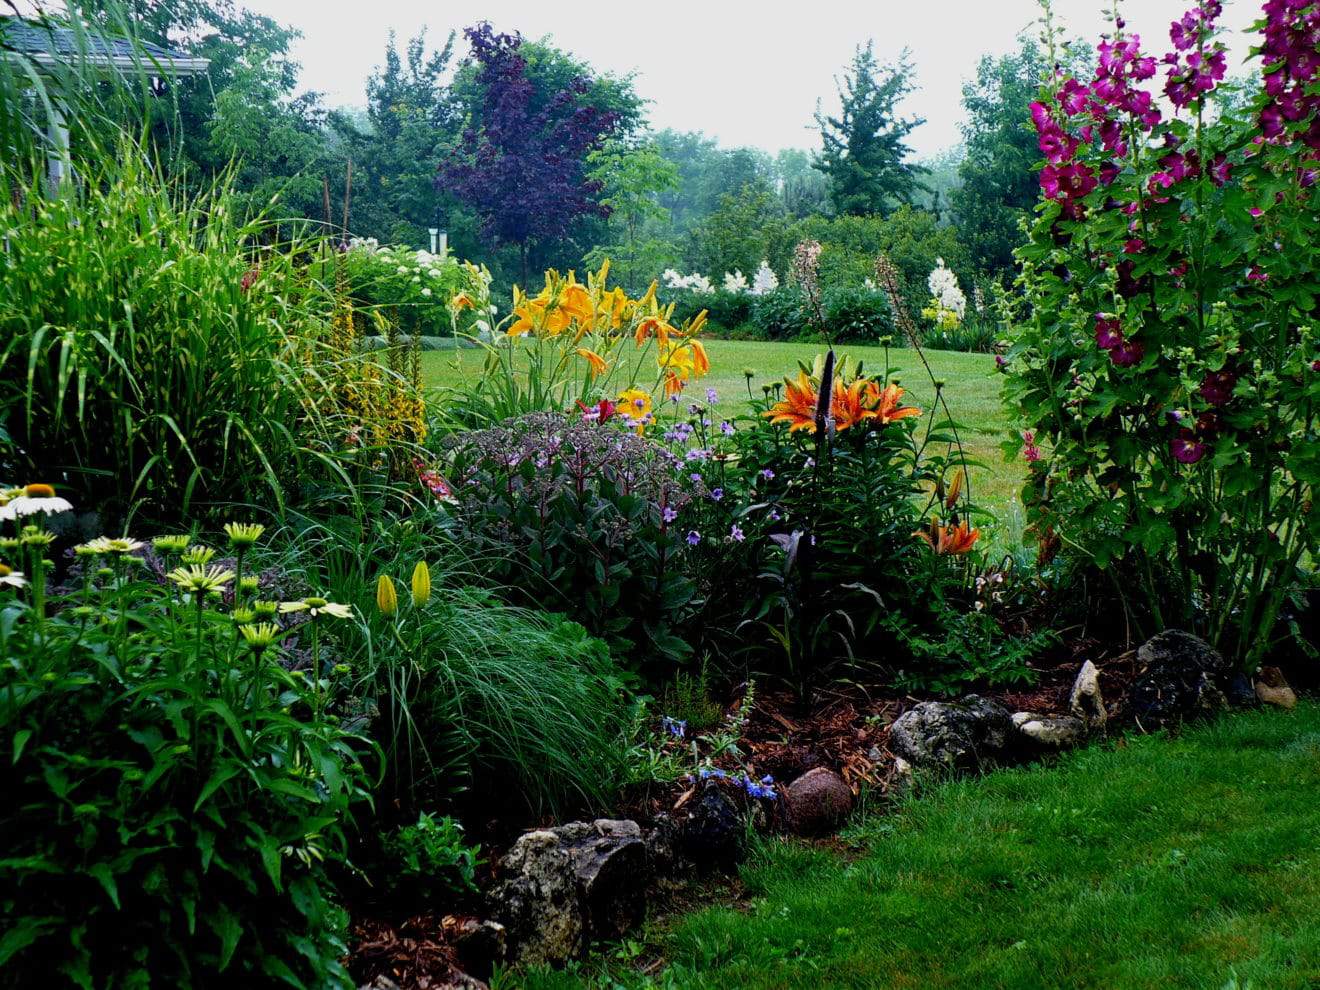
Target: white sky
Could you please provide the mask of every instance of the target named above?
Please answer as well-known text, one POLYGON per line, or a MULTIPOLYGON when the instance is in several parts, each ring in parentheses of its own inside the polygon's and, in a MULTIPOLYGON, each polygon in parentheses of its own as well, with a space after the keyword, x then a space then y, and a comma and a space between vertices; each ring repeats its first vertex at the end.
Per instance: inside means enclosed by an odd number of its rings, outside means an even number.
MULTIPOLYGON (((303 31, 293 53, 303 66, 301 86, 322 92, 330 105, 363 106, 366 77, 381 62, 389 29, 397 30, 401 46, 425 24, 434 42, 484 17, 500 31, 518 31, 531 39, 550 34, 555 44, 603 71, 636 72, 636 90, 648 101, 652 126, 704 131, 729 146, 750 145, 772 151, 787 147, 815 147, 813 116, 818 98, 837 105, 835 79, 858 43, 874 37, 879 58, 890 61, 906 46, 912 48, 918 89, 907 109, 928 119, 910 138, 919 157, 934 153, 958 143, 961 88, 982 54, 1010 51, 1020 30, 1033 26, 1040 13, 1034 0, 805 0, 792 4, 777 0, 670 0, 657 4, 582 2, 578 0, 483 0, 479 3, 427 0, 240 0, 244 5, 303 31)), ((1168 49, 1168 27, 1194 0, 1126 0, 1123 10, 1130 29, 1140 33, 1152 54, 1161 55, 1168 49)), ((1094 42, 1106 26, 1101 11, 1111 0, 1054 0, 1056 16, 1071 34, 1094 42)), ((1227 0, 1223 24, 1231 30, 1232 73, 1251 43, 1242 31, 1259 16, 1261 0, 1227 0)))
MULTIPOLYGON (((833 98, 836 76, 859 42, 874 37, 878 55, 888 61, 905 46, 912 48, 919 91, 910 99, 909 110, 928 119, 910 138, 919 156, 930 154, 958 143, 961 87, 982 53, 1010 51, 1018 32, 1033 25, 1040 12, 1033 0, 809 0, 794 5, 777 0, 671 0, 659 4, 552 2, 548 0, 483 0, 481 4, 420 0, 242 0, 250 8, 296 26, 304 35, 295 48, 304 87, 323 92, 331 105, 362 105, 366 77, 382 60, 387 34, 392 26, 403 42, 427 24, 429 38, 442 42, 448 31, 485 18, 497 29, 536 38, 550 33, 555 43, 603 71, 636 72, 636 90, 648 101, 652 126, 704 131, 727 145, 751 145, 773 151, 785 147, 814 147, 813 115, 818 97, 833 98)), ((1168 50, 1168 25, 1188 7, 1192 0, 1129 0, 1124 11, 1130 30, 1139 31, 1156 56, 1168 50)), ((1056 15, 1072 34, 1095 40, 1105 25, 1099 8, 1109 0, 1055 0, 1056 15)), ((1241 31, 1259 15, 1260 0, 1228 0, 1224 23, 1237 34, 1232 48, 1239 60, 1247 51, 1241 31)))

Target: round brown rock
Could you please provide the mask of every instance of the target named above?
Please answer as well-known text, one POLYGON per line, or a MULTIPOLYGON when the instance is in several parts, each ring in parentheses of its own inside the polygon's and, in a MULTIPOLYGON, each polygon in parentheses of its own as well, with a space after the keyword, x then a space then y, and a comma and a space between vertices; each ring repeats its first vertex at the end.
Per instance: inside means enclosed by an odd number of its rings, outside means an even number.
POLYGON ((826 834, 837 828, 853 810, 853 796, 851 790, 841 777, 830 769, 820 767, 809 771, 792 782, 784 793, 784 807, 788 824, 794 833, 805 836, 826 834))

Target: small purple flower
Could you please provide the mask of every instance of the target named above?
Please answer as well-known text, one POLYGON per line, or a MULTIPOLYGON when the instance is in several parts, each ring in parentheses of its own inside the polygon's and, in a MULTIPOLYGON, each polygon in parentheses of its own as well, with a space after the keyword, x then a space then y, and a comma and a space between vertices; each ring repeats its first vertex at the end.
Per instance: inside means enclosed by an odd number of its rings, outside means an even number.
POLYGON ((760 472, 762 478, 767 481, 775 479, 775 472, 767 467, 760 472))
POLYGON ((678 517, 678 513, 672 506, 665 506, 662 513, 662 517, 665 523, 673 523, 678 517))
POLYGON ((661 724, 662 730, 677 739, 681 739, 685 738, 687 726, 686 720, 678 720, 666 715, 662 717, 661 724))
POLYGON ((724 491, 720 486, 715 488, 710 491, 710 498, 715 501, 720 501, 724 496, 724 491))
POLYGON ((730 539, 735 542, 743 542, 745 539, 745 535, 742 529, 737 524, 733 524, 730 533, 730 539))
POLYGON ((772 508, 769 512, 769 516, 771 520, 776 522, 780 521, 782 517, 778 510, 772 508))
POLYGON ((693 530, 688 532, 686 540, 689 546, 697 546, 701 540, 701 536, 699 532, 693 530))
POLYGON ((721 433, 727 436, 731 435, 735 432, 735 428, 729 421, 722 421, 720 428, 721 433))
POLYGON ((706 396, 708 403, 713 404, 718 403, 719 399, 716 388, 710 387, 706 389, 706 396))

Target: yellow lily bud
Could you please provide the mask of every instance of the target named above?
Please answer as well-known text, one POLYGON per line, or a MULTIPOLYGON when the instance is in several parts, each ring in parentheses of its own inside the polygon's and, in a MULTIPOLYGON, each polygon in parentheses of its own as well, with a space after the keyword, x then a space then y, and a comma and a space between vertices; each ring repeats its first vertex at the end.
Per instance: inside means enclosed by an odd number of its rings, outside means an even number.
POLYGON ((394 583, 388 575, 382 574, 378 579, 376 593, 376 601, 381 614, 392 615, 397 611, 398 602, 394 583))
POLYGON ((428 565, 424 559, 417 563, 412 574, 411 587, 413 605, 418 606, 425 605, 431 596, 431 577, 428 565))

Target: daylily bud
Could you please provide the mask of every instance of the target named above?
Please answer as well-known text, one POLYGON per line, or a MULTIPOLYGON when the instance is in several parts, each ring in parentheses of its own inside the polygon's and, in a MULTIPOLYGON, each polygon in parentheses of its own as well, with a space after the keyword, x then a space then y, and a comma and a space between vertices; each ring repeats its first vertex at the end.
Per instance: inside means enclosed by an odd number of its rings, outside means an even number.
POLYGON ((382 574, 378 579, 376 593, 376 601, 381 614, 392 615, 397 611, 398 602, 394 583, 388 575, 382 574))

